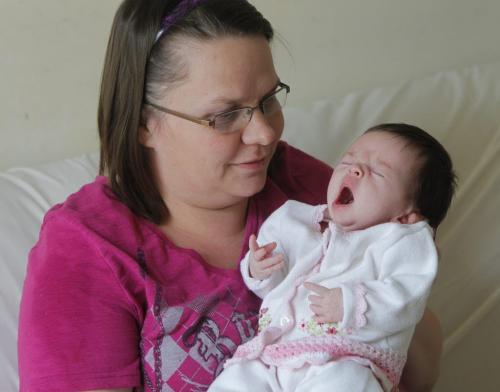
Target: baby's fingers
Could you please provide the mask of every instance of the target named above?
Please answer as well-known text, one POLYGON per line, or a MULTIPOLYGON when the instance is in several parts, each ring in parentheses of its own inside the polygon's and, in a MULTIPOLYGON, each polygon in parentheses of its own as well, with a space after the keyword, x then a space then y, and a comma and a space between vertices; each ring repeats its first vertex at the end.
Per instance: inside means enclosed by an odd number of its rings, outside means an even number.
POLYGON ((323 316, 320 316, 316 315, 312 318, 319 324, 321 324, 330 322, 327 317, 323 316))
POLYGON ((259 248, 258 243, 257 243, 255 234, 251 234, 249 238, 249 248, 252 253, 255 253, 259 248))
POLYGON ((314 304, 310 304, 309 306, 311 310, 315 315, 320 316, 324 315, 324 310, 322 306, 320 305, 314 304))
POLYGON ((279 258, 273 257, 273 260, 267 259, 263 261, 258 261, 257 268, 253 276, 259 279, 265 279, 271 276, 274 271, 281 269, 284 265, 284 260, 279 260, 279 258))
POLYGON ((319 285, 315 283, 309 282, 305 282, 304 285, 305 288, 312 291, 316 294, 323 296, 327 295, 329 293, 329 289, 321 285, 319 285))
POLYGON ((322 296, 314 295, 309 295, 308 298, 311 304, 317 305, 321 305, 323 301, 323 297, 322 296))
POLYGON ((270 253, 277 247, 277 243, 276 242, 272 242, 267 244, 266 244, 261 247, 268 253, 270 253))
POLYGON ((260 261, 261 260, 272 253, 272 251, 276 248, 277 244, 274 242, 265 245, 255 250, 253 254, 255 259, 260 261))
POLYGON ((259 262, 259 268, 263 271, 267 271, 269 270, 274 271, 283 267, 284 263, 284 258, 282 254, 278 254, 273 256, 272 256, 263 260, 259 262))

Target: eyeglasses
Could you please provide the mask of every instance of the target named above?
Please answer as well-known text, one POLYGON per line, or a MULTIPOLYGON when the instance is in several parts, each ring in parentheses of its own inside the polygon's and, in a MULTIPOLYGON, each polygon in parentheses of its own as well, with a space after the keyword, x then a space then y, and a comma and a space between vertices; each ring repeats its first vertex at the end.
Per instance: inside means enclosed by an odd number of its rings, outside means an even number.
POLYGON ((286 102, 287 96, 290 91, 290 87, 284 83, 279 82, 275 90, 267 95, 254 107, 243 107, 228 111, 215 114, 211 119, 203 119, 169 109, 147 101, 144 101, 146 105, 150 106, 159 111, 176 116, 195 123, 211 127, 221 133, 229 133, 238 131, 246 127, 251 120, 254 111, 259 108, 265 117, 269 117, 278 112, 283 108, 286 102))

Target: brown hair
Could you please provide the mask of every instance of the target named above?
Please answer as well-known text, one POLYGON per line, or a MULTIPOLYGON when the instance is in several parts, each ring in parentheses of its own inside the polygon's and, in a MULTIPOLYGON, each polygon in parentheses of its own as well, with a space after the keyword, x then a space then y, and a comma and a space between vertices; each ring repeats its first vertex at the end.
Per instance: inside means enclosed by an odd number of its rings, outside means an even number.
POLYGON ((226 36, 262 36, 271 42, 273 36, 273 30, 269 22, 247 0, 205 0, 184 17, 177 21, 155 42, 163 18, 176 7, 179 1, 161 0, 124 0, 116 12, 108 43, 103 70, 98 111, 98 124, 100 140, 100 174, 107 174, 114 194, 136 214, 158 224, 164 221, 167 215, 167 209, 158 190, 146 150, 139 142, 139 128, 143 121, 143 104, 146 98, 154 102, 164 96, 169 86, 180 81, 185 77, 178 49, 186 39, 208 40, 226 36))
POLYGON ((401 123, 387 123, 372 127, 365 132, 383 131, 393 134, 401 138, 407 142, 409 147, 413 148, 422 160, 419 170, 416 176, 416 184, 414 197, 418 211, 426 218, 430 226, 436 229, 445 217, 451 204, 457 182, 457 178, 454 172, 452 162, 450 156, 444 147, 432 136, 422 129, 412 125, 401 123))

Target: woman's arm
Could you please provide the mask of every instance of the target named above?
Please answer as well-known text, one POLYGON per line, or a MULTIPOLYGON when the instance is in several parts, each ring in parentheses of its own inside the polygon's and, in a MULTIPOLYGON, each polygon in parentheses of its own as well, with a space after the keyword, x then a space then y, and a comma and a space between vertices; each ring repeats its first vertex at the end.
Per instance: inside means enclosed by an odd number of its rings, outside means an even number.
POLYGON ((439 376, 441 354, 442 350, 443 338, 441 326, 437 317, 428 307, 425 311, 421 321, 417 324, 414 335, 409 348, 407 362, 403 371, 400 387, 401 392, 426 392, 431 391, 439 376))
POLYGON ((38 244, 31 250, 20 309, 18 342, 20 390, 79 390, 132 387, 141 385, 140 358, 140 336, 137 325, 141 322, 135 303, 130 300, 122 283, 115 275, 110 263, 103 260, 104 247, 105 241, 103 237, 96 240, 98 229, 92 232, 68 213, 55 211, 45 219, 38 244))

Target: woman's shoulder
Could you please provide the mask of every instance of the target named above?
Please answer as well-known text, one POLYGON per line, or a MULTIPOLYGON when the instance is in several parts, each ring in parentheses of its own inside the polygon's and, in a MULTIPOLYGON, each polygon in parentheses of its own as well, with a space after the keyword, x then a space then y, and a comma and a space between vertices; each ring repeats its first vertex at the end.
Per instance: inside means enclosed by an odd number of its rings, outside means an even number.
POLYGON ((93 182, 85 184, 77 191, 67 197, 65 201, 55 205, 46 213, 44 221, 61 218, 83 220, 91 219, 99 217, 120 217, 124 212, 129 211, 127 207, 117 199, 108 184, 107 178, 103 176, 98 176, 93 182))
POLYGON ((102 285, 103 290, 122 290, 116 276, 127 274, 130 285, 137 281, 140 273, 137 262, 137 250, 144 242, 144 237, 136 218, 129 209, 114 196, 105 177, 97 177, 95 181, 82 186, 78 191, 72 194, 63 202, 53 207, 48 211, 43 220, 38 239, 29 253, 27 280, 31 285, 38 287, 37 281, 53 281, 56 275, 60 280, 77 287, 85 287, 86 282, 78 277, 108 283, 102 285))
POLYGON ((290 145, 285 142, 281 141, 278 145, 270 168, 269 175, 273 181, 286 195, 289 199, 293 199, 310 204, 320 204, 326 202, 326 194, 329 181, 333 171, 332 167, 325 163, 298 149, 290 145))
POLYGON ((131 237, 123 237, 124 231, 133 232, 130 228, 125 230, 123 219, 119 220, 119 210, 111 214, 109 210, 117 207, 112 195, 108 193, 105 178, 98 178, 93 182, 86 185, 47 213, 38 241, 30 252, 20 308, 19 333, 20 370, 24 384, 36 386, 54 386, 59 379, 62 390, 71 385, 81 385, 80 389, 88 389, 79 383, 83 378, 99 386, 103 379, 96 376, 111 362, 122 378, 132 383, 140 379, 139 372, 130 372, 129 364, 137 359, 137 325, 143 321, 144 288, 142 269, 133 253, 131 237), (115 347, 121 350, 112 356, 97 355, 100 347, 115 347), (43 367, 39 366, 34 358, 43 358, 43 367), (77 364, 72 371, 68 372, 68 364, 72 365, 77 364), (106 216, 114 217, 116 221, 107 221, 106 216), (64 381, 57 375, 65 374, 64 381))
POLYGON ((92 182, 84 185, 76 192, 68 196, 66 200, 52 207, 46 214, 42 223, 41 232, 59 237, 64 237, 66 232, 91 233, 102 238, 111 238, 128 237, 134 230, 134 222, 138 219, 125 204, 119 201, 110 188, 106 177, 99 176, 92 182))

